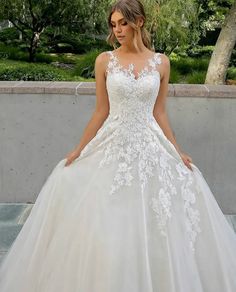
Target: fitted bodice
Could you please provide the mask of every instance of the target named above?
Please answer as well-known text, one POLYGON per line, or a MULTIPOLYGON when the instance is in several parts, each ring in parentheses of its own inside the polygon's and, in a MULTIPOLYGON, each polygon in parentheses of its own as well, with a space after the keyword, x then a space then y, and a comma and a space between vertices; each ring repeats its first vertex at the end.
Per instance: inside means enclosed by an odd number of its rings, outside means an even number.
POLYGON ((127 122, 133 120, 133 119, 141 121, 144 119, 148 119, 153 118, 153 110, 160 86, 160 75, 158 69, 158 65, 161 64, 161 58, 159 53, 154 53, 152 57, 148 59, 145 67, 135 77, 134 70, 134 64, 130 63, 127 69, 120 64, 117 58, 112 51, 107 52, 110 56, 107 68, 107 79, 106 83, 110 106, 110 117, 119 117, 127 122))

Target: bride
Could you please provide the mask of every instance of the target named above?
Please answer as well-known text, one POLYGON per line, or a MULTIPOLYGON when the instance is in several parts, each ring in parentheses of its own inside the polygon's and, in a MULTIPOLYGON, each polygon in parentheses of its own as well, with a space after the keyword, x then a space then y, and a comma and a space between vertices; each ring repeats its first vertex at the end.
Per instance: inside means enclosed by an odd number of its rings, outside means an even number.
POLYGON ((236 292, 236 235, 225 218, 199 169, 193 163, 191 157, 182 151, 176 141, 170 126, 166 112, 166 102, 170 68, 168 56, 151 51, 150 38, 145 28, 146 13, 140 0, 119 0, 112 6, 108 19, 110 30, 108 41, 113 46, 117 41, 120 46, 112 51, 104 52, 97 57, 95 65, 96 81, 96 108, 81 138, 79 145, 55 166, 41 190, 29 216, 0 266, 0 292, 181 292, 236 292))
MULTIPOLYGON (((115 44, 115 39, 119 42, 120 46, 119 48, 113 51, 113 53, 120 61, 123 60, 120 64, 127 68, 131 64, 136 64, 134 67, 133 73, 136 77, 143 67, 146 66, 146 61, 154 54, 151 48, 151 42, 149 34, 144 27, 145 17, 144 7, 136 1, 132 1, 127 7, 127 1, 120 1, 117 5, 113 7, 112 11, 109 16, 108 23, 110 27, 110 34, 108 37, 109 43, 114 46, 115 44), (134 13, 133 17, 137 19, 136 23, 132 23, 132 18, 128 16, 130 9, 134 13), (123 10, 124 15, 117 11, 116 7, 123 10), (127 21, 129 18, 129 25, 127 21)), ((109 100, 106 88, 106 77, 107 65, 109 61, 109 56, 106 51, 97 57, 95 65, 96 87, 96 95, 97 99, 96 108, 91 120, 87 127, 79 145, 72 152, 68 154, 66 166, 79 156, 81 151, 84 147, 95 135, 98 130, 106 119, 109 114, 109 100)), ((160 77, 161 81, 160 88, 153 112, 155 118, 161 127, 167 137, 174 145, 186 165, 191 169, 192 158, 186 154, 182 152, 177 144, 172 131, 170 127, 165 108, 168 88, 170 69, 170 65, 168 57, 162 53, 161 58, 161 63, 158 69, 160 73, 160 77)))

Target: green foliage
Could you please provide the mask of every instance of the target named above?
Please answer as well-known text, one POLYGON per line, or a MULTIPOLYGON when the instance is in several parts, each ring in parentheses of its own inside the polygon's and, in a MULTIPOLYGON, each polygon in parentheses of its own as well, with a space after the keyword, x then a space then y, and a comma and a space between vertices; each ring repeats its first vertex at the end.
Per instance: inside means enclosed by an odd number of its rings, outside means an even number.
POLYGON ((174 53, 172 53, 170 57, 171 66, 170 77, 170 83, 192 83, 200 84, 204 83, 209 61, 209 57, 200 58, 182 57, 179 56, 174 53))
POLYGON ((2 42, 6 44, 10 44, 14 42, 19 39, 19 33, 15 27, 10 27, 12 28, 6 28, 2 30, 0 30, 0 42, 2 42))
POLYGON ((106 50, 109 48, 108 44, 103 40, 95 38, 92 38, 86 35, 72 34, 61 34, 56 36, 55 36, 52 41, 49 42, 49 46, 51 46, 53 51, 59 53, 66 53, 70 52, 71 53, 82 54, 86 53, 91 50, 97 49, 106 50))
POLYGON ((92 78, 95 76, 94 69, 95 62, 96 58, 101 52, 101 50, 93 50, 95 51, 90 51, 90 52, 83 56, 78 60, 77 64, 73 73, 76 76, 81 76, 87 78, 92 78))
POLYGON ((48 63, 48 64, 54 61, 55 59, 57 59, 52 56, 48 54, 41 53, 37 53, 35 58, 36 60, 36 62, 41 63, 48 63))
POLYGON ((76 16, 72 24, 71 30, 74 31, 94 35, 103 33, 107 33, 107 11, 113 1, 114 0, 77 0, 78 9, 77 12, 76 16))
POLYGON ((188 58, 178 58, 177 60, 173 60, 171 63, 172 70, 173 69, 175 68, 181 75, 185 75, 190 73, 192 72, 192 68, 191 66, 192 60, 188 58))
POLYGON ((67 43, 57 43, 56 50, 56 52, 60 53, 64 53, 73 52, 73 46, 67 43))
POLYGON ((0 43, 0 58, 1 56, 1 55, 5 57, 3 58, 15 60, 27 61, 28 59, 28 55, 27 53, 22 51, 17 47, 13 47, 5 45, 0 43))
POLYGON ((232 53, 231 58, 229 65, 230 68, 232 65, 232 67, 236 67, 236 49, 234 49, 232 53))
POLYGON ((227 15, 228 11, 232 4, 233 4, 234 0, 207 0, 209 1, 204 0, 200 0, 196 3, 198 3, 198 15, 199 29, 201 32, 201 34, 205 35, 207 31, 211 31, 222 26, 223 23, 225 18, 225 15, 227 15))
POLYGON ((44 0, 38 1, 34 0, 30 1, 26 0, 0 0, 0 19, 6 20, 7 19, 21 32, 24 38, 28 45, 29 51, 29 61, 35 61, 36 51, 39 45, 40 37, 46 28, 50 26, 53 27, 60 27, 65 26, 69 27, 73 22, 77 16, 79 4, 81 1, 76 0, 66 1, 56 0, 52 1, 44 0))
POLYGON ((51 1, 45 0, 38 1, 34 0, 30 1, 26 0, 13 0, 9 1, 5 0, 0 0, 1 9, 0 14, 1 19, 9 19, 13 24, 24 32, 28 29, 29 30, 35 28, 37 32, 42 31, 46 27, 50 25, 60 26, 65 24, 69 22, 75 15, 77 11, 78 5, 78 0, 72 0, 68 2, 59 0, 55 0, 51 1))
MULTIPOLYGON (((8 19, 12 21, 19 31, 23 32, 23 41, 28 45, 24 47, 30 49, 33 45, 37 48, 43 47, 44 52, 69 53, 83 54, 91 50, 103 48, 105 51, 108 47, 104 40, 108 32, 107 25, 107 19, 108 9, 113 0, 78 0, 64 1, 56 0, 52 1, 44 0, 40 1, 16 0, 0 0, 1 9, 0 14, 0 19, 8 19), (33 34, 35 37, 35 42, 31 42, 33 34)), ((220 28, 227 12, 232 4, 234 0, 211 0, 207 1, 203 0, 143 0, 147 14, 147 28, 151 33, 156 50, 169 54, 179 48, 186 48, 190 47, 189 56, 209 56, 211 50, 204 52, 195 48, 200 37, 208 30, 220 28)), ((15 44, 19 43, 18 33, 14 27, 0 32, 0 41, 7 42, 15 44)))
POLYGON ((171 62, 171 67, 177 70, 181 75, 185 75, 194 73, 196 71, 206 71, 208 67, 209 59, 210 58, 195 58, 185 57, 185 58, 177 56, 174 54, 172 54, 170 58, 171 62))
POLYGON ((231 67, 229 68, 228 69, 227 74, 227 78, 225 79, 231 79, 236 80, 236 68, 235 67, 231 67))
POLYGON ((195 71, 197 72, 192 72, 191 74, 186 77, 186 79, 187 83, 192 84, 204 84, 206 76, 206 72, 204 71, 195 71))
POLYGON ((147 29, 151 32, 156 50, 160 51, 165 52, 169 54, 177 47, 182 45, 191 44, 191 45, 196 44, 199 38, 199 34, 197 28, 197 6, 195 0, 178 0, 180 1, 172 0, 147 0, 143 2, 146 7, 148 18, 147 29))
POLYGON ((170 74, 170 78, 169 83, 179 83, 181 79, 181 75, 179 71, 175 68, 173 68, 175 67, 171 68, 170 74))
MULTIPOLYGON (((83 55, 67 54, 46 54, 42 52, 38 54, 36 58, 38 62, 44 63, 44 64, 31 64, 24 62, 15 62, 5 59, 1 60, 1 52, 8 52, 8 57, 17 60, 27 60, 27 54, 19 48, 11 47, 1 44, 0 47, 0 80, 43 80, 47 81, 64 80, 76 81, 80 80, 87 81, 94 81, 94 66, 96 57, 104 50, 93 50, 83 55), (58 62, 58 65, 65 65, 69 63, 74 65, 67 67, 57 68, 52 65, 46 65, 45 63, 58 62)), ((212 49, 208 47, 204 48, 195 47, 192 52, 193 57, 189 57, 186 52, 186 49, 179 50, 178 54, 173 53, 169 56, 171 64, 170 79, 170 83, 204 83, 210 57, 206 55, 212 49)), ((233 66, 228 69, 227 78, 236 80, 236 71, 233 66)))
POLYGON ((77 64, 76 63, 79 58, 79 56, 74 54, 68 53, 63 53, 61 54, 50 54, 50 56, 53 56, 55 62, 56 61, 57 61, 61 63, 73 64, 77 64))
POLYGON ((214 46, 195 46, 195 47, 187 49, 187 55, 190 57, 210 57, 212 55, 214 48, 214 46))
POLYGON ((0 60, 0 80, 9 81, 15 80, 34 81, 51 81, 70 80, 70 75, 65 73, 64 71, 49 65, 33 64, 25 63, 21 62, 20 64, 17 62, 10 62, 5 60, 4 62, 0 60))
MULTIPOLYGON (((8 46, 4 44, 0 44, 0 58, 1 60, 1 55, 3 59, 7 59, 23 61, 28 61, 28 54, 24 49, 24 45, 23 47, 23 51, 21 47, 14 47, 8 46)), ((50 54, 39 53, 37 54, 36 55, 36 62, 45 63, 50 63, 55 60, 55 57, 48 55, 50 54)))

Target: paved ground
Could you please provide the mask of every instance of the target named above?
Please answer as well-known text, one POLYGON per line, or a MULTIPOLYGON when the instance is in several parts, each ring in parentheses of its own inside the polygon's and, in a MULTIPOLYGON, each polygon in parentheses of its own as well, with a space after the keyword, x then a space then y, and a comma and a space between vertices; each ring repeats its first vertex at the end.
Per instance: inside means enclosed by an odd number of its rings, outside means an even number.
POLYGON ((33 204, 0 204, 0 262, 7 251, 15 239, 22 227, 25 221, 30 213, 33 204))
MULTIPOLYGON (((34 204, 0 204, 0 261, 2 260, 5 254, 9 249, 11 245, 17 236, 29 214, 33 205, 34 204)), ((236 215, 225 215, 226 218, 236 233, 236 215)))

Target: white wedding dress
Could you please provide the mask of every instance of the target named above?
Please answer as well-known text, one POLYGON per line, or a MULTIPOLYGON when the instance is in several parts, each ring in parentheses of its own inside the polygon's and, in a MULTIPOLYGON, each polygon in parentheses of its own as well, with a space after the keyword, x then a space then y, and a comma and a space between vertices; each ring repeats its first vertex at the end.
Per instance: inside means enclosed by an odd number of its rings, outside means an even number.
POLYGON ((120 65, 114 53, 109 51, 110 60, 107 69, 107 88, 110 104, 110 114, 94 137, 85 147, 78 158, 69 166, 65 167, 66 159, 62 159, 55 167, 42 188, 31 212, 19 234, 4 259, 0 268, 0 292, 236 292, 236 235, 223 214, 199 169, 192 163, 193 172, 187 168, 173 145, 166 137, 153 115, 153 109, 160 85, 160 77, 158 69, 163 57, 157 52, 148 60, 147 66, 135 77, 133 63, 127 68, 120 65))

